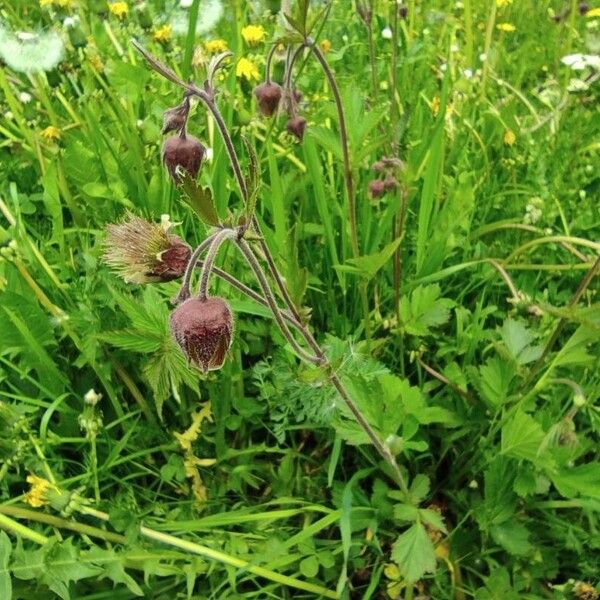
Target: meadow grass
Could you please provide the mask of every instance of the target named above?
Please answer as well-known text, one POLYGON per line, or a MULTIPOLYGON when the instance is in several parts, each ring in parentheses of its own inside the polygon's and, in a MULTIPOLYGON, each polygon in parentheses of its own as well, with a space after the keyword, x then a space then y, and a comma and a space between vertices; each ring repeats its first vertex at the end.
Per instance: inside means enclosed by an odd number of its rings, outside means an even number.
POLYGON ((599 363, 600 179, 599 138, 600 8, 574 1, 470 0, 284 2, 287 19, 274 1, 181 2, 8 1, 0 10, 0 529, 0 598, 380 598, 487 599, 598 598, 600 564, 599 363), (155 223, 174 223, 171 231, 195 248, 213 232, 211 219, 248 227, 248 247, 262 259, 266 251, 282 278, 267 278, 297 338, 283 334, 265 300, 243 294, 244 285, 264 295, 234 242, 220 248, 209 290, 228 301, 236 317, 233 341, 223 368, 205 374, 188 363, 169 333, 169 315, 181 281, 128 285, 103 262, 107 225, 122 222, 128 212, 155 223), (245 177, 257 164, 256 227, 249 225, 252 200, 236 179, 218 123, 195 98, 186 128, 209 149, 197 183, 212 193, 215 213, 206 192, 196 190, 196 212, 161 163, 163 112, 181 103, 183 91, 148 66, 134 40, 182 79, 203 87, 210 56, 226 48, 234 53, 215 74, 216 101, 245 177), (264 79, 266 56, 275 43, 272 79, 283 84, 286 61, 296 55, 291 84, 303 94, 295 111, 309 122, 301 142, 287 131, 285 109, 271 119, 260 115, 252 91, 264 79), (317 354, 313 365, 299 360, 296 343, 317 354), (316 50, 298 48, 300 31, 313 38, 316 50))

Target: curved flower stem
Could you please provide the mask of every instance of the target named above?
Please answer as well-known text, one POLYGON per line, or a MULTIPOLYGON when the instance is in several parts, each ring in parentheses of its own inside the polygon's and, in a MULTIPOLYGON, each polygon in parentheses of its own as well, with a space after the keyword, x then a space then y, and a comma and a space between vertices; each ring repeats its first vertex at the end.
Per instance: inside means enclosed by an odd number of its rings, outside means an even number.
POLYGON ((318 356, 314 356, 308 353, 300 346, 291 333, 284 320, 279 309, 264 273, 259 263, 247 242, 242 238, 235 241, 237 245, 254 273, 272 312, 282 333, 286 339, 300 358, 305 361, 314 364, 320 364, 323 360, 318 356))
POLYGON ((201 270, 199 290, 199 299, 204 300, 207 298, 208 286, 211 274, 217 254, 222 243, 237 236, 237 231, 230 229, 223 229, 214 235, 211 242, 201 270))
POLYGON ((216 234, 213 234, 200 243, 191 256, 188 262, 180 291, 175 299, 176 304, 188 299, 191 295, 190 284, 193 271, 201 255, 212 243, 216 234))
POLYGON ((273 44, 269 50, 266 60, 265 73, 265 81, 267 84, 271 83, 271 70, 272 60, 277 48, 277 44, 273 44))
POLYGON ((322 52, 313 40, 307 39, 305 43, 310 49, 319 63, 328 81, 337 109, 340 134, 340 140, 342 148, 344 167, 344 176, 346 189, 348 200, 351 240, 352 251, 355 257, 359 255, 359 249, 356 218, 356 205, 354 191, 354 186, 351 166, 350 162, 349 145, 347 129, 344 110, 338 86, 334 76, 322 52))
MULTIPOLYGON (((230 285, 254 301, 263 306, 270 308, 267 300, 262 296, 225 271, 217 267, 212 267, 212 273, 221 279, 225 281, 230 285)), ((296 330, 300 331, 301 323, 297 320, 286 310, 280 309, 280 312, 283 318, 291 324, 296 330)), ((201 268, 204 264, 202 260, 198 260, 197 266, 201 268)))

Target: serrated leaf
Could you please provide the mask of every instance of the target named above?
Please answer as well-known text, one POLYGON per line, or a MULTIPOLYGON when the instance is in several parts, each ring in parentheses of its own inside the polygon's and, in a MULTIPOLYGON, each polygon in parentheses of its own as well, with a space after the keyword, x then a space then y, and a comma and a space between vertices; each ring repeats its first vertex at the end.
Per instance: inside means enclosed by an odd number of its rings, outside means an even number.
POLYGON ((184 194, 184 199, 198 215, 203 222, 212 226, 218 226, 220 222, 213 198, 210 188, 199 186, 185 171, 181 176, 181 184, 184 194))
POLYGON ((393 546, 391 556, 392 560, 396 563, 403 577, 410 582, 415 582, 421 579, 425 573, 433 573, 436 568, 436 561, 433 544, 424 527, 421 523, 415 523, 397 539, 393 546))
POLYGON ((123 330, 103 333, 98 336, 99 339, 111 345, 122 349, 129 350, 140 353, 152 353, 158 351, 162 343, 164 336, 153 335, 149 333, 130 329, 128 330, 123 330))
POLYGON ((419 511, 415 506, 407 504, 399 504, 394 506, 394 518, 400 522, 416 522, 419 516, 419 511))
POLYGON ((586 496, 591 498, 600 499, 600 464, 597 462, 592 462, 570 468, 565 468, 560 470, 556 473, 550 474, 550 479, 560 494, 568 498, 573 498, 579 496, 586 496))
POLYGON ((429 493, 430 489, 430 480, 428 476, 423 474, 417 474, 413 480, 410 486, 409 492, 411 500, 416 506, 421 503, 429 493))
POLYGON ((400 307, 401 327, 408 333, 415 336, 424 336, 429 334, 431 329, 447 322, 450 316, 450 308, 454 306, 454 302, 447 298, 440 298, 441 289, 437 283, 432 285, 420 286, 414 289, 410 296, 403 296, 400 303, 400 307))
POLYGON ((476 516, 482 527, 486 528, 506 521, 514 514, 516 506, 516 497, 512 489, 514 478, 514 463, 503 457, 499 456, 489 465, 484 474, 484 503, 477 511, 476 516))
POLYGON ((508 398, 511 383, 515 375, 515 369, 512 362, 504 360, 496 356, 488 359, 486 363, 479 368, 479 373, 476 383, 484 398, 492 407, 497 408, 506 402, 508 398))
POLYGON ((545 434, 540 424, 532 417, 519 409, 508 421, 502 428, 501 439, 501 454, 536 462, 539 458, 538 453, 544 440, 545 434))
POLYGON ((432 528, 442 532, 447 533, 447 529, 446 529, 442 515, 438 512, 434 510, 424 508, 426 509, 419 509, 418 514, 421 520, 432 528))
POLYGON ((533 548, 529 540, 530 532, 523 524, 513 519, 511 519, 502 523, 495 525, 490 528, 490 533, 493 539, 509 553, 518 556, 522 556, 529 555, 533 548))
POLYGON ((530 346, 533 340, 533 336, 525 326, 519 321, 509 318, 503 323, 501 333, 503 341, 512 359, 516 361, 518 365, 524 365, 534 361, 540 357, 543 350, 542 346, 530 346))

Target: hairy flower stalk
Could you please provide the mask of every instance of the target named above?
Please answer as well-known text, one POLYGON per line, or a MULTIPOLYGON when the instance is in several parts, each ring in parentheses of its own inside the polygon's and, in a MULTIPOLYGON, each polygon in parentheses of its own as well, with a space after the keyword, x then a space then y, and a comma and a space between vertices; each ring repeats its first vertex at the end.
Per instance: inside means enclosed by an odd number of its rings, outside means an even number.
MULTIPOLYGON (((269 286, 266 278, 254 253, 244 238, 247 226, 240 228, 236 243, 255 274, 267 302, 283 334, 298 355, 305 361, 323 366, 328 372, 331 381, 359 425, 363 429, 375 448, 391 469, 393 476, 403 492, 407 493, 408 489, 405 479, 390 449, 381 439, 362 414, 360 410, 329 363, 320 347, 302 320, 276 267, 270 250, 262 237, 259 223, 254 214, 249 222, 258 235, 260 249, 266 261, 269 271, 275 282, 288 309, 299 325, 298 331, 311 349, 315 352, 314 356, 302 349, 289 330, 269 286)), ((157 60, 135 41, 135 46, 149 63, 152 68, 169 80, 186 90, 187 94, 196 96, 204 103, 214 118, 222 138, 243 199, 248 206, 249 193, 231 137, 214 101, 215 91, 209 78, 205 83, 205 90, 183 81, 169 69, 157 60)), ((320 61, 325 62, 324 69, 328 77, 340 114, 340 133, 343 138, 344 160, 347 188, 351 205, 354 209, 353 186, 347 144, 347 133, 339 93, 331 72, 318 48, 312 43, 307 43, 320 61)), ((353 247, 358 254, 358 242, 356 236, 356 221, 352 218, 352 238, 353 247)))

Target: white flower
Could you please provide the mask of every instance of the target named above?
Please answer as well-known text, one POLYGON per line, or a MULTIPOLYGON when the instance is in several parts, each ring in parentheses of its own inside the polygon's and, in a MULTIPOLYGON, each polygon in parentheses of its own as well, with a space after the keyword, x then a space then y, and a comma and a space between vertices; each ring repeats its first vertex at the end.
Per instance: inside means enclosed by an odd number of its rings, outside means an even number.
POLYGON ((79 19, 76 15, 75 17, 66 17, 63 22, 63 26, 67 29, 74 27, 79 23, 79 19))
POLYGON ((450 48, 451 52, 454 53, 458 52, 460 48, 459 47, 457 44, 452 44, 450 48))
POLYGON ((35 33, 22 31, 16 33, 9 30, 2 24, 0 24, 0 58, 13 70, 19 72, 30 72, 49 71, 55 68, 62 59, 64 54, 64 44, 58 33, 52 31, 35 33))
POLYGON ((383 39, 392 39, 393 35, 393 33, 390 27, 388 26, 387 26, 382 30, 381 35, 383 39))
POLYGON ((89 405, 93 406, 97 404, 100 399, 102 398, 102 394, 100 394, 96 393, 94 389, 92 387, 84 396, 84 402, 89 405))
POLYGON ((590 67, 596 70, 600 70, 600 56, 596 55, 576 54, 573 54, 562 57, 561 62, 575 71, 580 71, 590 67))
POLYGON ((20 102, 23 104, 27 104, 32 100, 32 96, 29 93, 25 92, 20 92, 18 97, 20 102))
POLYGON ((567 87, 567 91, 572 92, 577 92, 586 91, 589 89, 589 85, 586 81, 576 78, 571 78, 567 87))
POLYGON ((487 54, 483 53, 482 52, 479 56, 479 58, 481 62, 485 62, 487 59, 487 54))
POLYGON ((183 8, 189 8, 193 4, 193 0, 180 0, 180 7, 183 8))
POLYGON ((472 69, 468 68, 467 68, 463 70, 463 74, 466 79, 470 79, 472 78, 474 74, 472 69))

